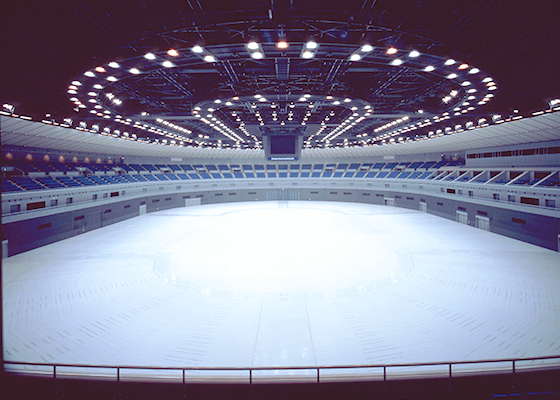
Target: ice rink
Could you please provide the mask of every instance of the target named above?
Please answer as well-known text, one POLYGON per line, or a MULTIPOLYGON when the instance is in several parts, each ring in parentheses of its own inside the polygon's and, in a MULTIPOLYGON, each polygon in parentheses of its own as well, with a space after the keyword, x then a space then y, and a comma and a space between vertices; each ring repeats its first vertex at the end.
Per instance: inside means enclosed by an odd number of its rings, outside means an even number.
POLYGON ((353 365, 534 357, 560 354, 560 254, 555 252, 421 212, 392 207, 349 203, 283 201, 222 204, 173 209, 140 216, 3 260, 4 355, 6 360, 105 365, 252 367, 353 365))

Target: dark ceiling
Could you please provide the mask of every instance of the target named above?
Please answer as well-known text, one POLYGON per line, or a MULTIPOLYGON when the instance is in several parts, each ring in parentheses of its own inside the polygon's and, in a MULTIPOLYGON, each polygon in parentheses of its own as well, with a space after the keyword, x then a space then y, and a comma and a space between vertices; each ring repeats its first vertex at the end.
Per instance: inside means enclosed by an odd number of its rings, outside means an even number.
MULTIPOLYGON (((96 117, 85 110, 76 112, 67 92, 69 84, 89 70, 116 60, 125 68, 138 66, 145 72, 139 76, 117 76, 119 82, 107 83, 97 93, 98 103, 112 115, 118 114, 155 129, 158 117, 169 120, 184 131, 173 130, 174 139, 186 139, 186 145, 216 145, 217 141, 239 145, 235 133, 245 139, 244 147, 257 144, 264 133, 278 127, 303 122, 294 129, 302 134, 311 147, 322 147, 320 139, 350 140, 357 144, 364 133, 373 141, 374 132, 399 117, 408 116, 407 122, 421 122, 426 115, 440 116, 448 110, 451 120, 445 124, 465 123, 467 117, 490 119, 491 114, 512 115, 516 109, 524 115, 547 108, 549 100, 560 97, 560 3, 556 0, 527 1, 523 0, 398 0, 300 1, 294 0, 240 1, 171 0, 24 1, 4 4, 2 27, 1 101, 15 106, 16 112, 38 119, 49 113, 56 119, 71 118, 75 121, 116 123, 96 117), (464 87, 442 75, 453 71, 441 70, 440 75, 422 73, 422 68, 450 58, 481 70, 484 77, 491 77, 498 85, 494 98, 466 115, 453 116, 453 109, 469 95, 464 87), (371 105, 372 111, 357 125, 338 135, 334 128, 358 113, 347 107, 333 105, 333 101, 349 98, 362 109, 371 105), (214 99, 228 99, 238 97, 240 102, 230 106, 218 105, 212 115, 222 124, 212 129, 196 118, 195 107, 208 107, 214 99), (180 57, 173 58, 174 68, 154 67, 143 56, 150 51, 163 61, 169 48, 179 49, 180 57), (189 50, 198 43, 218 58, 215 63, 206 63, 189 50), (266 56, 263 60, 252 60, 244 44, 256 40, 266 56), (303 46, 311 37, 320 45, 313 59, 302 59, 303 46), (393 66, 384 50, 394 45, 405 66, 393 66), (371 44, 375 49, 356 62, 349 61, 349 55, 358 53, 362 44, 371 44), (452 90, 458 90, 457 103, 442 104, 442 98, 452 90), (116 106, 100 95, 110 93, 124 99, 124 104, 116 106), (280 52, 274 45, 283 35, 290 44, 290 48, 280 52), (252 108, 255 93, 267 97, 267 101, 252 108), (309 105, 297 101, 305 94, 310 94, 309 105), (413 60, 409 52, 414 49, 423 55, 413 60), (425 110, 427 115, 413 114, 419 109, 425 110), (146 111, 151 117, 140 117, 146 111)), ((405 138, 427 133, 427 129, 398 133, 405 138)))

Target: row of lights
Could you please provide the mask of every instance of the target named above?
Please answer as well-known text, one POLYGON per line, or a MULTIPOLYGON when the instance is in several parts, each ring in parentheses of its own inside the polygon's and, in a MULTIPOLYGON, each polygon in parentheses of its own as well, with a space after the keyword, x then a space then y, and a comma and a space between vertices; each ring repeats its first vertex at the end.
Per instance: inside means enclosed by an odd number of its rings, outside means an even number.
MULTIPOLYGON (((454 128, 448 127, 429 132, 428 136, 422 137, 415 137, 415 141, 428 139, 429 137, 440 136, 448 134, 464 131, 459 123, 454 128)), ((100 133, 107 136, 112 136, 130 140, 143 140, 137 138, 136 134, 130 134, 127 132, 121 132, 115 129, 111 135, 110 128, 106 127, 100 133)), ((19 116, 14 113, 15 109, 11 104, 4 104, 3 109, 0 114, 31 120, 31 117, 19 116)), ((549 102, 550 109, 533 113, 533 115, 539 115, 547 112, 560 111, 560 99, 554 99, 549 102)), ((98 133, 100 129, 98 124, 93 124, 89 130, 85 122, 80 122, 75 129, 89 132, 98 133)), ((472 122, 468 122, 464 125, 466 129, 473 129, 480 127, 489 126, 485 118, 480 118, 477 125, 472 122)), ((522 118, 521 114, 506 119, 502 119, 501 115, 492 115, 492 121, 497 124, 522 118)), ((72 123, 72 119, 65 119, 64 123, 60 124, 45 118, 42 122, 47 124, 58 125, 64 127, 70 127, 72 123)), ((369 146, 375 146, 376 144, 372 143, 370 138, 367 142, 362 139, 361 144, 369 146)), ((117 116, 120 122, 130 125, 131 119, 123 120, 121 116, 117 116)), ((137 126, 140 122, 136 122, 133 127, 148 130, 147 125, 141 126, 137 126)), ((431 125, 429 120, 421 121, 419 126, 431 125)), ((407 141, 413 141, 409 138, 405 139, 401 137, 398 142, 407 141)), ((355 146, 359 142, 350 142, 349 147, 355 146)), ((434 121, 439 122, 449 118, 439 118, 434 121)), ((393 137, 388 144, 396 143, 393 137)), ((306 143, 306 148, 310 148, 310 141, 306 143)), ((148 131, 162 134, 157 132, 152 128, 148 131)), ((328 141, 325 147, 330 147, 330 141, 328 141)), ((166 139, 160 143, 167 144, 166 139)), ((193 142, 187 138, 184 141, 193 142)), ((175 144, 173 139, 170 144, 175 144)), ((343 143, 347 148, 347 142, 343 143)), ((319 143, 317 147, 323 147, 319 143)), ((51 116, 47 113, 47 118, 51 116)), ((179 144, 183 145, 182 140, 179 144)), ((229 146, 227 143, 223 146, 229 146)))
POLYGON ((409 118, 408 116, 404 116, 402 117, 397 119, 382 126, 375 129, 374 130, 375 134, 376 133, 381 131, 392 127, 403 122, 405 122, 409 120, 409 118))
MULTIPOLYGON (((261 59, 265 58, 265 54, 261 44, 255 41, 252 41, 248 43, 247 42, 246 47, 251 58, 256 59, 261 59)), ((317 50, 319 46, 315 41, 309 41, 303 45, 300 53, 300 57, 304 59, 310 59, 314 57, 317 50)), ((286 50, 289 46, 289 42, 282 40, 276 43, 276 47, 281 50, 286 50)))

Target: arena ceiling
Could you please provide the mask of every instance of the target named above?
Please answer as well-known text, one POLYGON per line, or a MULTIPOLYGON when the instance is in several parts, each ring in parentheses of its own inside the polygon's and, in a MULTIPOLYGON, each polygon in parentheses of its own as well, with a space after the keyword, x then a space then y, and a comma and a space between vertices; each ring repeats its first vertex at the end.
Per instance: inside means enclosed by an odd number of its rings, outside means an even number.
POLYGON ((493 116, 500 115, 502 120, 547 108, 550 100, 560 97, 559 51, 560 31, 555 12, 556 1, 539 2, 483 0, 479 1, 365 0, 341 2, 316 0, 213 1, 111 1, 11 2, 5 23, 2 103, 14 106, 13 113, 124 139, 183 147, 262 149, 263 136, 281 134, 302 136, 304 149, 361 147, 411 141, 463 131, 470 127, 494 123, 493 116))

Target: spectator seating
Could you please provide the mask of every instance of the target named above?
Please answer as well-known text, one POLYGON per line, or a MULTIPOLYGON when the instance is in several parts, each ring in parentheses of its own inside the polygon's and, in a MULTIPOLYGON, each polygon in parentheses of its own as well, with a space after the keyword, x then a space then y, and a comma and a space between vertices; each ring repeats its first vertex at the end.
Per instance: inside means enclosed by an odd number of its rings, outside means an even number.
POLYGON ((83 176, 78 176, 74 178, 74 180, 85 186, 92 186, 98 184, 100 184, 91 180, 87 177, 83 176))
POLYGON ((65 188, 65 186, 55 179, 50 176, 46 176, 42 177, 37 177, 36 180, 48 188, 54 189, 57 188, 65 188))
POLYGON ((58 177, 55 179, 67 187, 80 187, 84 185, 82 184, 70 177, 66 176, 60 176, 62 177, 58 177))
POLYGON ((2 179, 1 187, 1 191, 4 192, 16 192, 24 190, 9 180, 5 179, 2 179))
POLYGON ((10 179, 19 186, 25 189, 26 190, 42 190, 47 189, 43 186, 38 182, 31 178, 24 176, 12 176, 10 179))

